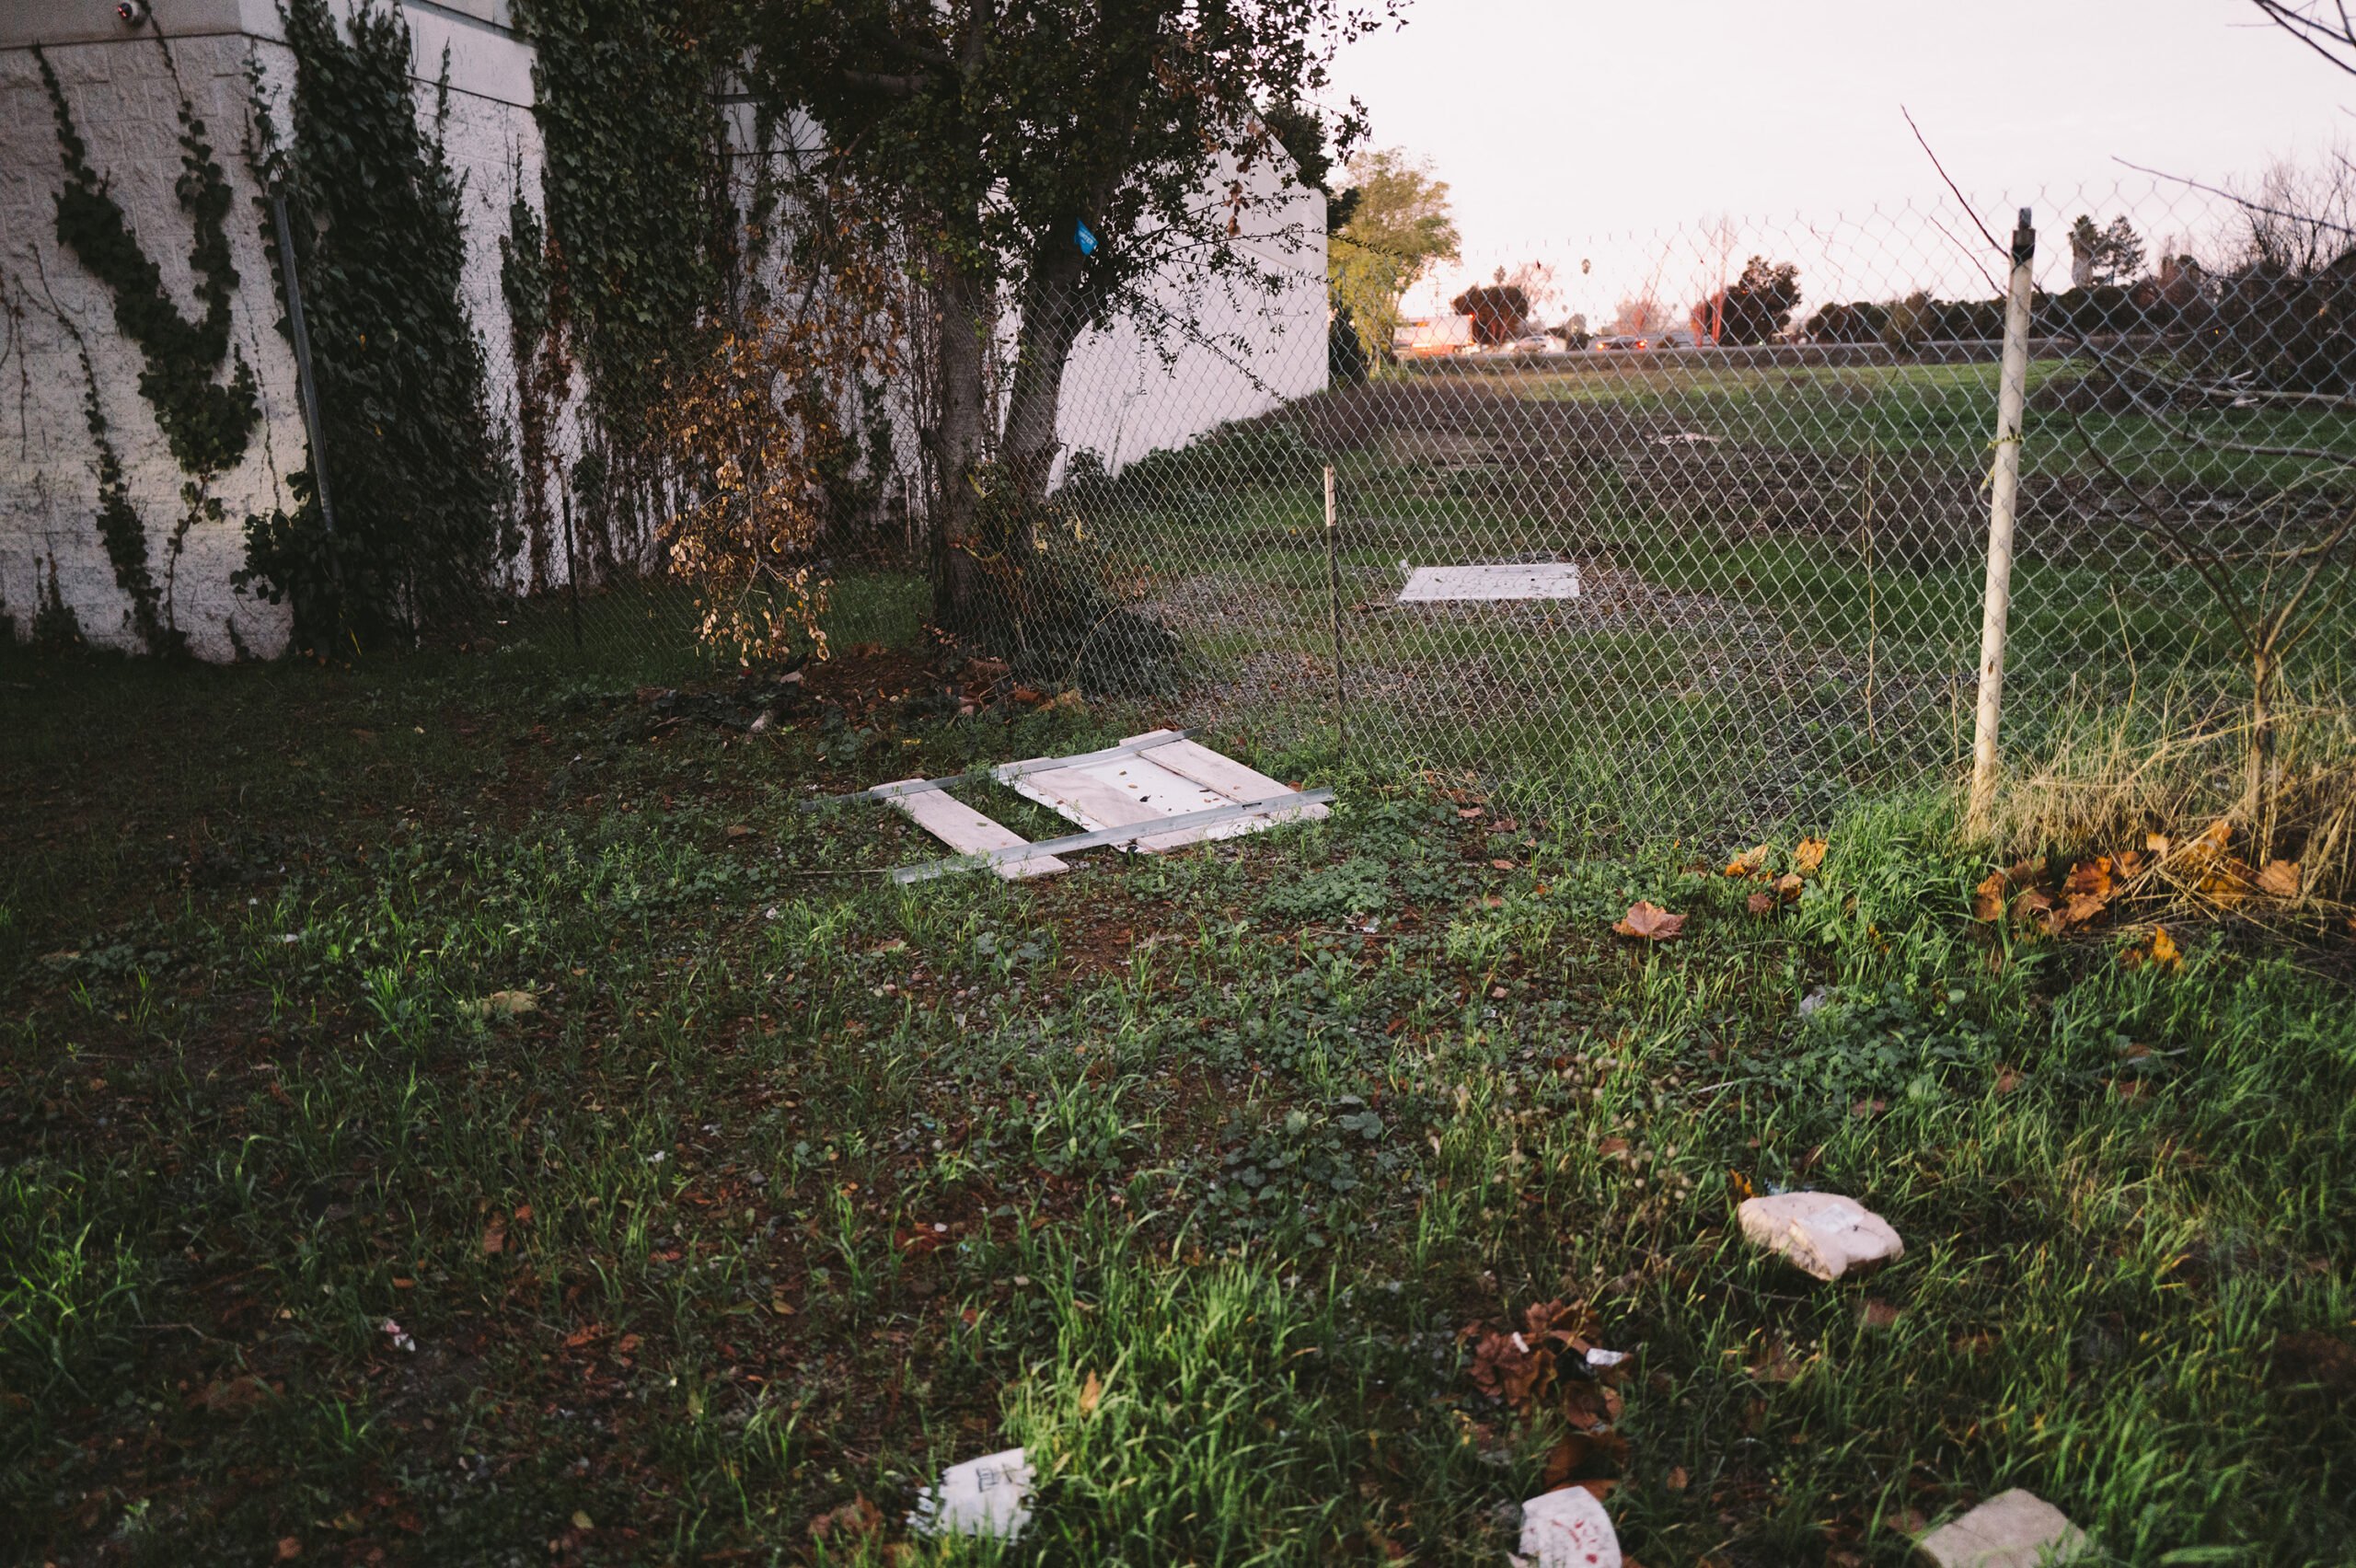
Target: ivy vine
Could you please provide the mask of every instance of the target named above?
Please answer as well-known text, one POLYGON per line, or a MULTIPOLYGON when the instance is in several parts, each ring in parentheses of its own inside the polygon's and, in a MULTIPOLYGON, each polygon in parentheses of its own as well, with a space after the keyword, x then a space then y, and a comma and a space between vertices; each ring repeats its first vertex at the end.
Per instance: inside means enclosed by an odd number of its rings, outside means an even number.
POLYGON ((526 556, 522 573, 524 592, 539 591, 554 584, 553 559, 558 541, 548 499, 554 470, 550 436, 572 376, 557 320, 559 309, 549 239, 540 215, 525 194, 520 159, 513 170, 514 188, 509 209, 509 232, 500 237, 502 293, 508 313, 518 408, 516 451, 520 495, 518 505, 526 556))
MULTIPOLYGON (((409 78, 411 35, 398 10, 364 0, 340 27, 326 0, 288 0, 282 12, 295 66, 288 138, 283 142, 257 71, 253 160, 263 188, 283 190, 294 210, 296 264, 310 339, 323 450, 335 507, 330 529, 309 470, 288 477, 298 505, 247 519, 247 566, 237 580, 294 607, 297 646, 311 651, 383 646, 470 625, 484 605, 499 564, 511 478, 503 445, 491 432, 484 352, 465 307, 461 183, 446 161, 447 58, 430 123, 422 122, 409 78)), ((256 203, 266 234, 273 224, 267 200, 256 203)))
POLYGON ((192 322, 182 315, 165 291, 160 269, 144 249, 105 178, 94 168, 57 75, 40 49, 32 51, 51 98, 66 179, 55 203, 57 238, 112 292, 116 326, 144 354, 139 390, 154 409, 176 461, 189 474, 211 477, 240 461, 260 417, 255 377, 230 342, 230 306, 239 279, 231 260, 225 227, 232 192, 187 97, 178 102, 182 171, 174 187, 179 204, 191 219, 194 241, 189 258, 203 315, 192 322), (233 366, 226 385, 214 379, 225 359, 233 366))
POLYGON ((657 0, 519 0, 520 29, 535 47, 535 113, 545 148, 542 179, 560 326, 575 340, 587 384, 586 450, 572 478, 583 500, 583 547, 606 570, 650 543, 664 476, 652 448, 669 399, 663 384, 665 368, 693 360, 734 274, 742 224, 729 186, 727 141, 719 92, 741 54, 726 6, 657 0))

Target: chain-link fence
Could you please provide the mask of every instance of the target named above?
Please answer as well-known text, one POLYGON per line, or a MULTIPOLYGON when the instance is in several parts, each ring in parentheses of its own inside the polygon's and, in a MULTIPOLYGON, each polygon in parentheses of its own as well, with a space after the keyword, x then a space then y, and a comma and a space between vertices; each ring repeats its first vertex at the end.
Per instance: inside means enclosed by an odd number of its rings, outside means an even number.
MULTIPOLYGON (((846 405, 825 471, 829 521, 797 559, 833 582, 826 626, 836 652, 911 641, 954 620, 1016 686, 1081 693, 1286 742, 1334 737, 1359 758, 1471 770, 1654 827, 1746 824, 1822 810, 1853 790, 1956 776, 1970 757, 1982 638, 2007 288, 2006 236, 1947 199, 1924 207, 1489 249, 1401 302, 1398 321, 1329 320, 1322 255, 1299 253, 1270 286, 1173 286, 1155 306, 1081 331, 1063 367, 1054 465, 1034 497, 998 498, 987 530, 944 539, 956 503, 927 392, 886 376, 846 405), (943 610, 958 556, 976 560, 982 598, 943 610)), ((2349 592, 2356 486, 2356 237, 2344 197, 2275 205, 2161 181, 2098 192, 2037 193, 2003 730, 2007 760, 2042 759, 2094 737, 2206 735, 2291 767, 2299 744, 2347 747, 2356 617, 2349 592)), ((699 637, 702 586, 678 573, 675 525, 694 480, 659 456, 678 421, 663 377, 601 403, 559 355, 487 342, 488 402, 505 472, 496 602, 461 649, 608 688, 721 675, 734 658, 699 637)), ((996 398, 1039 331, 1011 304, 992 337, 996 398)), ((1006 481, 991 429, 967 489, 1006 481)))
MULTIPOLYGON (((1114 639, 1070 668, 1083 685, 1172 691, 1191 714, 1345 731, 1354 749, 1487 773, 1660 823, 1747 823, 1820 809, 1850 789, 1955 774, 1970 756, 1982 640, 2008 257, 1953 205, 1821 222, 1708 225, 1682 233, 1496 251, 1488 276, 1376 343, 1283 341, 1276 352, 1329 354, 1339 383, 1164 452, 1097 454, 1079 432, 1057 501, 1057 548, 1083 540, 1131 610, 1175 634, 1182 674, 1141 664, 1139 638, 1114 639)), ((2274 710, 2346 711, 2356 640, 2347 589, 2356 490, 2355 251, 2333 213, 2271 221, 2244 203, 2158 186, 2034 201, 2039 231, 2028 330, 2003 731, 2008 758, 2033 758, 2139 720, 2144 739, 2247 728, 2256 682, 2274 710)), ((1067 386, 1067 425, 1103 427, 1130 387, 1111 377, 1067 386)))

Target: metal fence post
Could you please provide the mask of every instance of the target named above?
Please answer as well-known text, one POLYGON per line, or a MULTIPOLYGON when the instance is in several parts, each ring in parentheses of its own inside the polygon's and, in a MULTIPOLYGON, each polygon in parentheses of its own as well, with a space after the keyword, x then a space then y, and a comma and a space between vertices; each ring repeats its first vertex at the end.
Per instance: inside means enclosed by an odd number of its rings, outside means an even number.
POLYGON ((297 388, 311 459, 311 475, 326 533, 330 536, 336 533, 329 490, 321 419, 297 271, 295 248, 283 189, 272 190, 271 202, 282 266, 291 339, 297 372, 297 388))
POLYGON ((1998 424, 1991 484, 1991 506, 1983 621, 1968 820, 1974 831, 1985 830, 1992 805, 1998 769, 1997 744, 2004 678, 2031 310, 2035 238, 2029 209, 2022 207, 2012 245, 2012 266, 2006 306, 1999 390, 1998 424))

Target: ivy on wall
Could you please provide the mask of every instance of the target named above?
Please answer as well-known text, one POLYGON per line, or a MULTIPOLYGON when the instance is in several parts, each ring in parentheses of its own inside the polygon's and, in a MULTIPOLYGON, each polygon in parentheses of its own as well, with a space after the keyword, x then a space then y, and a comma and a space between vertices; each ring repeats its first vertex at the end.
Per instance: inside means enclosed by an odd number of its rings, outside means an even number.
POLYGON ((202 314, 193 321, 183 316, 164 288, 161 269, 144 248, 105 178, 95 169, 59 79, 41 49, 33 53, 52 104, 66 179, 54 204, 59 242, 110 290, 117 329, 143 352, 140 392, 154 412, 169 451, 189 479, 180 490, 185 510, 174 529, 166 584, 159 588, 150 565, 146 528, 130 500, 127 478, 99 398, 95 369, 78 329, 72 329, 85 372, 85 421, 96 448, 99 495, 95 523, 118 585, 130 600, 134 630, 151 653, 185 653, 185 639, 176 624, 170 586, 190 530, 200 518, 219 521, 224 510, 210 491, 211 479, 241 461, 260 417, 253 372, 229 342, 230 305, 239 280, 228 250, 225 223, 232 195, 200 121, 184 92, 178 98, 181 173, 174 187, 179 204, 191 216, 193 238, 189 260, 202 314), (226 384, 216 379, 225 361, 231 367, 226 384))
MULTIPOLYGON (((447 61, 430 124, 422 123, 410 78, 410 33, 398 11, 364 0, 340 27, 326 0, 288 0, 283 16, 295 66, 288 138, 283 143, 259 75, 255 82, 257 177, 289 194, 333 513, 330 532, 309 471, 289 476, 298 506, 247 519, 248 565, 237 580, 294 606, 296 646, 310 651, 382 646, 468 625, 482 608, 498 565, 510 487, 503 444, 492 437, 483 352, 464 306, 460 183, 446 162, 447 61)), ((268 201, 260 201, 260 222, 271 233, 268 201)))
POLYGON ((726 135, 719 100, 739 51, 729 6, 711 0, 518 0, 520 30, 535 47, 536 118, 541 131, 555 326, 572 338, 585 375, 588 409, 583 457, 571 477, 580 495, 584 571, 642 563, 664 500, 663 465, 654 455, 669 399, 663 386, 665 370, 694 363, 713 334, 735 270, 742 222, 730 192, 726 135))
POLYGON ((549 239, 542 219, 525 193, 520 158, 513 172, 514 187, 509 208, 509 232, 500 237, 502 292, 508 314, 517 399, 516 458, 519 486, 518 507, 525 551, 521 587, 527 594, 554 584, 553 559, 558 541, 549 499, 555 475, 550 444, 555 421, 570 386, 571 371, 557 317, 562 302, 557 296, 549 239))
POLYGON ((58 78, 42 51, 33 52, 52 105, 66 180, 55 202, 57 238, 113 294, 115 325, 143 353, 144 364, 139 384, 181 469, 193 475, 213 476, 234 467, 242 457, 260 415, 254 375, 230 344, 230 306, 238 280, 229 255, 225 226, 232 193, 188 98, 178 101, 182 172, 174 188, 180 205, 192 220, 193 240, 190 261, 203 315, 193 322, 183 316, 165 290, 160 269, 143 248, 106 180, 92 166, 58 78), (233 364, 227 384, 214 380, 225 359, 233 364))

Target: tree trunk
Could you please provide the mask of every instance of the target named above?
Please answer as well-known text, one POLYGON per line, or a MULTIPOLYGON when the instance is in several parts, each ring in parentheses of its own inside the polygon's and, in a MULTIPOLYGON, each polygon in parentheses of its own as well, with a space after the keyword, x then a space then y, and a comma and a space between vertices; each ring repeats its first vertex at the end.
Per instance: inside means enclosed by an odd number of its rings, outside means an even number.
POLYGON ((987 291, 966 273, 951 269, 932 292, 931 303, 936 319, 939 403, 933 434, 934 466, 939 492, 934 499, 930 559, 934 624, 961 636, 981 631, 986 617, 979 498, 976 485, 985 449, 987 342, 992 321, 987 291))
POLYGON ((2246 762, 2243 811, 2257 837, 2256 859, 2260 865, 2273 853, 2273 811, 2277 791, 2277 738, 2272 689, 2275 674, 2274 650, 2263 645, 2253 652, 2251 721, 2246 762))
POLYGON ((1080 296, 1082 261, 1075 247, 1068 259, 1060 253, 1036 265, 1025 300, 1018 356, 1010 393, 1002 452, 1004 478, 1018 506, 1007 509, 1022 538, 1008 543, 1028 546, 1031 521, 1045 496, 1054 464, 1061 446, 1057 432, 1061 388, 1071 351, 1086 324, 1080 296))

